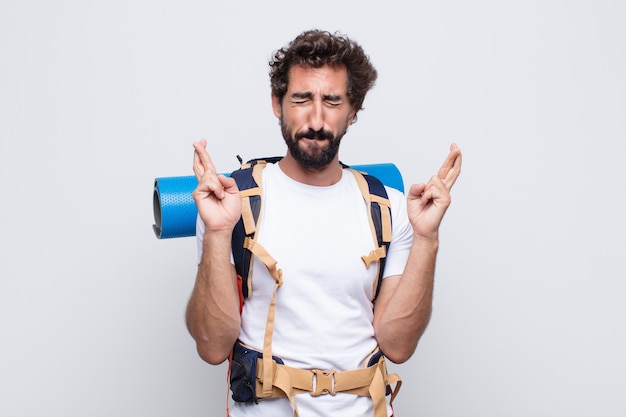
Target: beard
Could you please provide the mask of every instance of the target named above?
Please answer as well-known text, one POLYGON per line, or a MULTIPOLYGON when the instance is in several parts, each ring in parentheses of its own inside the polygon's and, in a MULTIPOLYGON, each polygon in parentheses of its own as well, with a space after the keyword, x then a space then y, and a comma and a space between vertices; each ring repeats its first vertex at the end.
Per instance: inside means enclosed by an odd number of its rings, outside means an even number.
POLYGON ((294 135, 281 118, 280 122, 282 134, 290 153, 293 157, 302 167, 312 170, 319 170, 326 167, 334 160, 338 153, 341 140, 347 130, 347 128, 336 137, 329 131, 322 129, 318 131, 311 129, 307 131, 299 132, 294 135), (303 149, 300 145, 300 140, 304 138, 309 139, 313 141, 308 149, 303 149), (327 140, 327 146, 322 146, 322 140, 327 140))

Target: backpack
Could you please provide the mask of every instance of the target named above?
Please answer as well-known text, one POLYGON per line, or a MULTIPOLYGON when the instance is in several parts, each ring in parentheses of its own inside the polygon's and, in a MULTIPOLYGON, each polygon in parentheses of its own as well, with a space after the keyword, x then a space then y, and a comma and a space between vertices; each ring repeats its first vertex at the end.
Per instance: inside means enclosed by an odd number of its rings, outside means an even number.
MULTIPOLYGON (((262 185, 261 176, 263 168, 269 163, 277 163, 282 157, 252 159, 230 174, 237 184, 242 198, 242 215, 235 227, 232 236, 232 248, 240 291, 240 305, 251 295, 252 287, 250 278, 253 254, 263 261, 272 275, 278 282, 280 278, 276 269, 276 262, 254 239, 258 227, 261 210, 262 185)), ((373 302, 378 295, 383 275, 387 251, 391 242, 392 230, 391 207, 384 184, 376 177, 353 169, 342 163, 342 167, 349 170, 354 174, 368 209, 371 231, 376 248, 368 254, 361 257, 368 269, 372 262, 378 262, 378 271, 373 290, 373 302)))
MULTIPOLYGON (((295 399, 293 377, 301 374, 301 370, 284 366, 279 358, 272 355, 272 338, 277 290, 282 284, 282 271, 277 268, 277 263, 263 247, 254 240, 258 228, 262 202, 262 170, 270 163, 277 163, 282 157, 252 159, 229 175, 237 182, 242 200, 242 214, 233 231, 231 243, 238 281, 240 301, 240 313, 246 298, 252 294, 251 278, 252 254, 258 257, 265 265, 276 282, 268 312, 262 353, 242 346, 237 342, 229 358, 228 378, 234 401, 255 403, 261 398, 286 395, 294 410, 294 416, 298 415, 295 399), (277 375, 274 370, 280 367, 277 375)), ((368 269, 372 262, 378 262, 377 277, 374 282, 372 303, 379 293, 388 248, 391 242, 392 232, 391 206, 384 184, 375 177, 341 164, 343 168, 351 171, 356 180, 368 210, 370 227, 376 248, 361 258, 368 269)), ((330 385, 330 389, 311 394, 318 395, 339 390, 372 397, 376 415, 386 415, 384 396, 391 394, 391 402, 400 388, 401 380, 396 374, 387 374, 383 353, 377 348, 366 369, 343 372, 341 380, 349 381, 348 387, 330 385), (389 386, 396 382, 395 393, 389 386)), ((308 373, 304 380, 312 380, 308 373)))

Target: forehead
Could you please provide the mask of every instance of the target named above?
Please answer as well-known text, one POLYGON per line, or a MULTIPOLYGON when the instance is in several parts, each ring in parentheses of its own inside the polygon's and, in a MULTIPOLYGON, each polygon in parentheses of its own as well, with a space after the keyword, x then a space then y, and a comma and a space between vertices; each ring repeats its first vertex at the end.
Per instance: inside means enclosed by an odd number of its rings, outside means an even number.
POLYGON ((288 91, 292 93, 295 92, 309 92, 313 93, 317 92, 326 94, 330 93, 338 95, 347 94, 348 81, 347 76, 347 71, 345 67, 333 67, 326 65, 318 68, 298 66, 291 67, 289 74, 289 78, 288 91))

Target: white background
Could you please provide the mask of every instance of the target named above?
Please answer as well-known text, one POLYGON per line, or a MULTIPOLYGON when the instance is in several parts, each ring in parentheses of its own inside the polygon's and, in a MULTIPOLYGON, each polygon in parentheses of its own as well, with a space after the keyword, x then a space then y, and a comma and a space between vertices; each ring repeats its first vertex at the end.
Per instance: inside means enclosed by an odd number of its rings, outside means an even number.
POLYGON ((623 168, 626 146, 626 3, 615 0, 440 1, 436 2, 374 1, 158 1, 1 0, 0 19, 0 416, 224 416, 226 389, 224 365, 213 367, 199 360, 184 324, 183 313, 195 276, 196 247, 193 238, 157 240, 152 231, 152 187, 155 176, 191 175, 192 141, 205 137, 219 171, 237 168, 236 154, 248 158, 285 153, 278 125, 271 112, 267 61, 273 51, 307 28, 338 29, 362 43, 381 75, 344 142, 340 159, 351 164, 395 162, 407 183, 424 181, 435 173, 454 140, 464 152, 464 168, 442 227, 433 319, 415 355, 405 364, 393 367, 405 380, 396 404, 396 416, 459 417, 626 416, 626 175, 623 168))

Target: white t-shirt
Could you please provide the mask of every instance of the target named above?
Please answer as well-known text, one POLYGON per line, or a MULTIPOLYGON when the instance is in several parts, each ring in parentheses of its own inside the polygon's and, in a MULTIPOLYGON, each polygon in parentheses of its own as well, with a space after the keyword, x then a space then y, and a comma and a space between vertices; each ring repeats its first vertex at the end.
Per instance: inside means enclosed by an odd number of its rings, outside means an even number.
MULTIPOLYGON (((283 359, 286 365, 300 368, 344 371, 363 367, 365 358, 377 347, 373 325, 372 289, 378 270, 375 262, 367 269, 361 257, 375 248, 365 203, 352 173, 344 170, 340 182, 328 187, 311 186, 294 181, 283 173, 278 164, 268 164, 263 171, 263 190, 261 220, 256 239, 276 261, 282 272, 283 285, 277 290, 274 334, 272 338, 272 354, 283 359)), ((252 275, 252 296, 245 301, 239 338, 244 343, 262 351, 268 309, 275 283, 262 262, 254 258, 252 275)), ((412 229, 408 220, 404 195, 397 190, 386 187, 392 205, 393 239, 387 255, 384 277, 402 274, 405 266, 412 238, 412 229)), ((323 395, 316 398, 304 393, 295 396, 300 416, 340 415, 373 416, 371 398, 339 393, 335 396, 323 395)), ((293 416, 292 408, 286 397, 250 405, 235 403, 231 411, 232 417, 269 416, 293 416)), ((202 248, 203 225, 199 220, 198 249, 202 248)))

